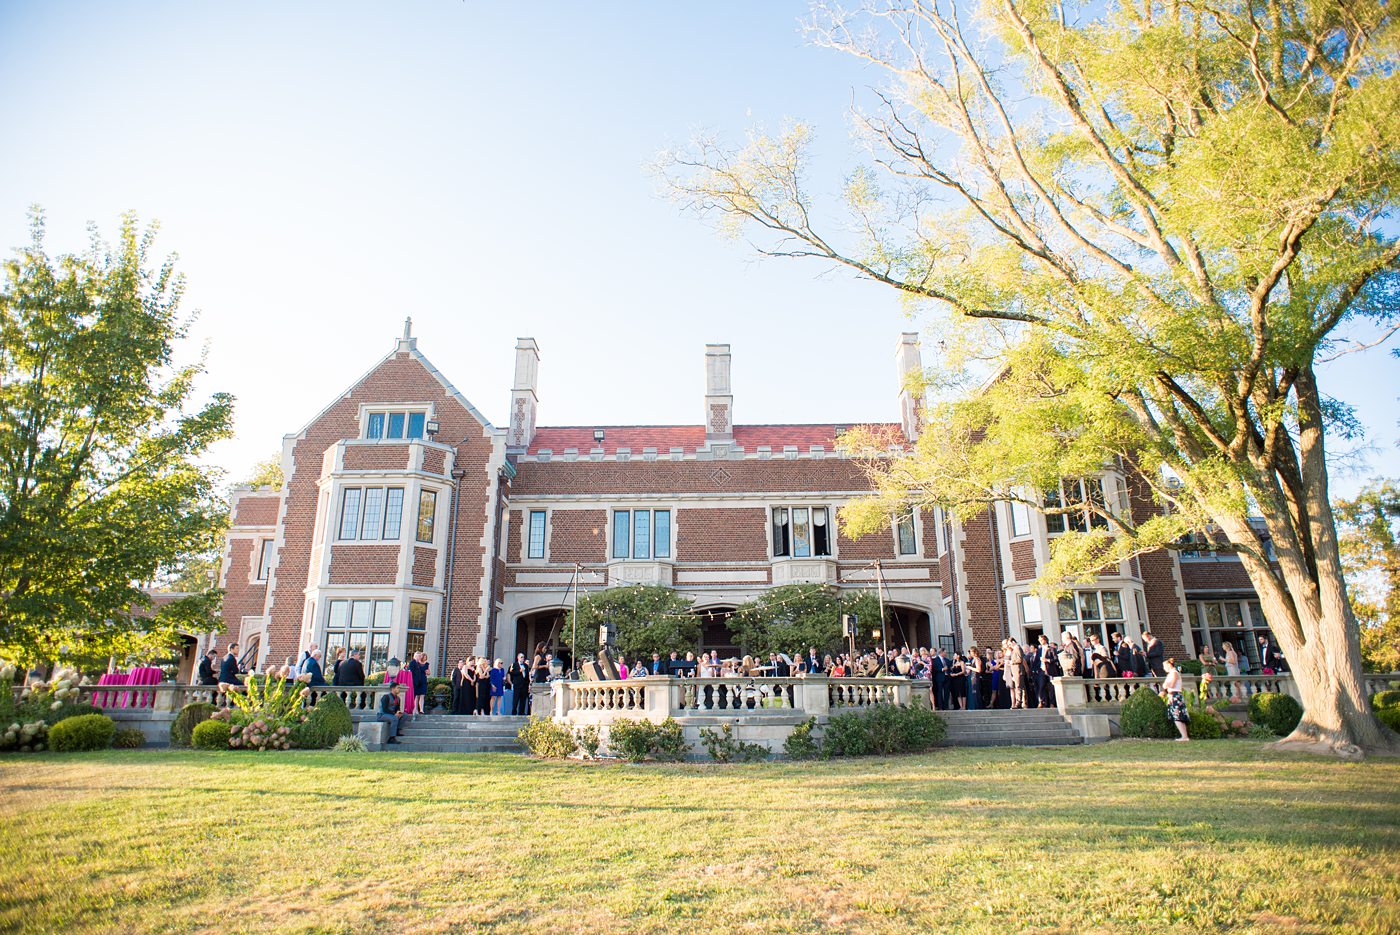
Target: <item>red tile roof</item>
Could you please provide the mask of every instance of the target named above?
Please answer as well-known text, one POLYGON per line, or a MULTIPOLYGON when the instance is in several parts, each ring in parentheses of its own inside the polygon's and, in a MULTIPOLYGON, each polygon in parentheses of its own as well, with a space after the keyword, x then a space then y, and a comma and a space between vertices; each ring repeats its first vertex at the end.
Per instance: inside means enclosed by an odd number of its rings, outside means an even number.
MULTIPOLYGON (((700 425, 671 425, 667 426, 579 426, 539 427, 528 450, 531 455, 548 448, 557 456, 572 447, 584 455, 595 447, 594 432, 600 428, 605 433, 601 446, 607 455, 615 454, 619 448, 629 448, 634 455, 639 455, 647 448, 654 448, 662 455, 677 447, 691 453, 705 444, 705 428, 700 425)), ((860 424, 879 430, 891 431, 902 438, 900 426, 892 423, 738 425, 734 429, 734 444, 743 448, 747 454, 766 444, 776 453, 790 445, 805 453, 812 446, 820 445, 829 451, 834 450, 838 433, 860 424)))

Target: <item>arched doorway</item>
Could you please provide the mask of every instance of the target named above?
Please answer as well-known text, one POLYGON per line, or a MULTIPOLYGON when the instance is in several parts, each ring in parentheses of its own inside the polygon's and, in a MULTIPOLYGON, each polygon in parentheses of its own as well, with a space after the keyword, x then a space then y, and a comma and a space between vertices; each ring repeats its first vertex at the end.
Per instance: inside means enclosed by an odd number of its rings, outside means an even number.
POLYGON ((735 609, 731 606, 716 606, 697 610, 693 613, 699 618, 701 630, 699 648, 701 652, 716 651, 722 659, 739 655, 740 649, 729 627, 729 621, 735 609))
POLYGON ((562 657, 568 657, 569 630, 569 612, 567 608, 549 608, 519 615, 516 619, 515 653, 524 653, 529 661, 538 643, 544 643, 547 651, 562 657))
POLYGON ((934 642, 931 626, 931 618, 927 610, 895 604, 887 604, 885 608, 886 624, 888 628, 889 645, 892 649, 907 646, 912 649, 929 648, 936 651, 938 647, 934 642))

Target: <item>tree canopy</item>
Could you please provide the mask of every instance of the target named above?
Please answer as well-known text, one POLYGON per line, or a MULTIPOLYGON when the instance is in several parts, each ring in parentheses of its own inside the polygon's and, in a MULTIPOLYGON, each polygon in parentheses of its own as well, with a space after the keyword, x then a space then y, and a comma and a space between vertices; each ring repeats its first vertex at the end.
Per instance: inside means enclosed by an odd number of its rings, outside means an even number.
POLYGON ((103 242, 94 228, 87 252, 50 257, 45 246, 43 215, 34 213, 31 243, 5 263, 0 301, 0 655, 22 662, 129 654, 168 644, 171 627, 207 620, 212 596, 206 593, 163 606, 155 617, 139 617, 151 601, 142 587, 177 569, 186 557, 217 549, 226 510, 217 492, 219 472, 200 462, 212 443, 231 434, 232 398, 219 392, 197 403, 195 384, 203 364, 178 364, 175 350, 189 323, 178 311, 185 284, 171 259, 153 261, 155 225, 142 230, 135 216, 123 216, 115 245, 103 242))
MULTIPOLYGON (((649 585, 631 585, 589 593, 579 599, 577 607, 578 651, 581 657, 595 656, 598 651, 599 626, 606 621, 616 628, 616 646, 619 653, 628 658, 640 655, 649 658, 652 653, 666 654, 672 650, 684 651, 697 645, 700 637, 700 621, 690 612, 691 602, 668 587, 649 585)), ((566 619, 561 639, 567 646, 572 638, 571 623, 566 619)))
POLYGON ((1307 711, 1291 741, 1352 755, 1397 744, 1370 714, 1361 685, 1358 631, 1349 609, 1328 489, 1326 429, 1346 431, 1355 422, 1318 384, 1322 362, 1388 338, 1397 327, 1396 191, 1400 176, 1400 73, 1393 5, 1369 0, 1246 0, 1054 4, 1033 0, 873 0, 854 12, 818 3, 808 29, 815 44, 855 56, 889 79, 855 115, 873 164, 852 170, 837 200, 815 197, 808 176, 811 129, 798 124, 730 148, 708 138, 663 159, 663 170, 681 203, 773 256, 817 257, 897 289, 934 322, 947 355, 936 381, 945 401, 924 411, 925 432, 907 457, 874 462, 878 495, 843 510, 842 521, 858 535, 913 503, 938 504, 967 517, 999 500, 1021 499, 1047 511, 1090 510, 1105 526, 1057 536, 1040 586, 1055 591, 1113 561, 1176 544, 1186 532, 1215 529, 1240 556, 1293 671, 1307 711), (1151 489, 1155 510, 1093 501, 1046 503, 1040 491, 1108 468, 1129 471, 1151 489), (832 200, 842 203, 844 218, 830 219, 832 200))
POLYGON ((823 653, 837 653, 847 648, 841 629, 842 614, 856 614, 862 624, 862 650, 867 648, 864 637, 880 618, 878 598, 871 589, 844 592, 828 586, 808 584, 782 586, 767 590, 759 597, 738 607, 730 619, 730 627, 744 652, 765 656, 772 652, 805 653, 813 646, 823 653))
POLYGON ((1367 669, 1385 672, 1400 671, 1400 533, 1400 486, 1392 478, 1371 483, 1352 498, 1341 500, 1336 505, 1343 562, 1348 579, 1352 609, 1360 627, 1361 650, 1367 669))

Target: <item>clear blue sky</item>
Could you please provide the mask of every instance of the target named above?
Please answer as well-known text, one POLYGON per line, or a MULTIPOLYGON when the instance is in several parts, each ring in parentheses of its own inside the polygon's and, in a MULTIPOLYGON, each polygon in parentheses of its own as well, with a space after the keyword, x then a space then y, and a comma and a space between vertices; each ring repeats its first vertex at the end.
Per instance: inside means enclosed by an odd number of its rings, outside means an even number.
MULTIPOLYGON (((540 420, 545 424, 700 422, 705 342, 733 343, 736 418, 741 422, 897 420, 893 353, 899 332, 912 328, 891 291, 809 263, 756 259, 745 245, 727 242, 659 196, 644 167, 659 150, 706 128, 737 137, 748 125, 801 117, 820 132, 818 191, 833 189, 855 157, 845 115, 854 91, 880 79, 851 60, 804 45, 798 27, 804 2, 583 3, 53 3, 0 1, 0 127, 0 249, 26 242, 26 207, 39 202, 48 212, 51 250, 78 249, 88 220, 110 231, 124 209, 162 221, 162 247, 178 251, 190 284, 187 306, 201 311, 194 339, 209 346, 207 388, 237 395, 237 439, 219 446, 214 458, 239 477, 389 349, 408 314, 422 349, 489 419, 505 422, 515 337, 533 335, 542 347, 540 420)), ((1395 361, 1374 350, 1329 373, 1330 392, 1358 406, 1376 452, 1366 470, 1398 474, 1395 361)))

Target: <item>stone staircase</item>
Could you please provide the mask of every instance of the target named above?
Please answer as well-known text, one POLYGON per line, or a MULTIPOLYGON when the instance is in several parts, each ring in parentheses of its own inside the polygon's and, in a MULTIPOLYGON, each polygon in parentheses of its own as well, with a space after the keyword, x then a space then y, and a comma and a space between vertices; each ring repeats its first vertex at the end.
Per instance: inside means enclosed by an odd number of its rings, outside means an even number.
POLYGON ((528 717, 520 716, 419 715, 416 719, 402 724, 397 744, 386 745, 385 749, 404 751, 454 753, 484 753, 488 752, 523 753, 524 749, 516 739, 517 732, 528 722, 528 717))
POLYGON ((963 710, 938 711, 948 724, 946 743, 950 746, 1019 746, 1070 745, 1083 743, 1083 738, 1054 708, 1009 710, 1001 709, 967 711, 963 710))

